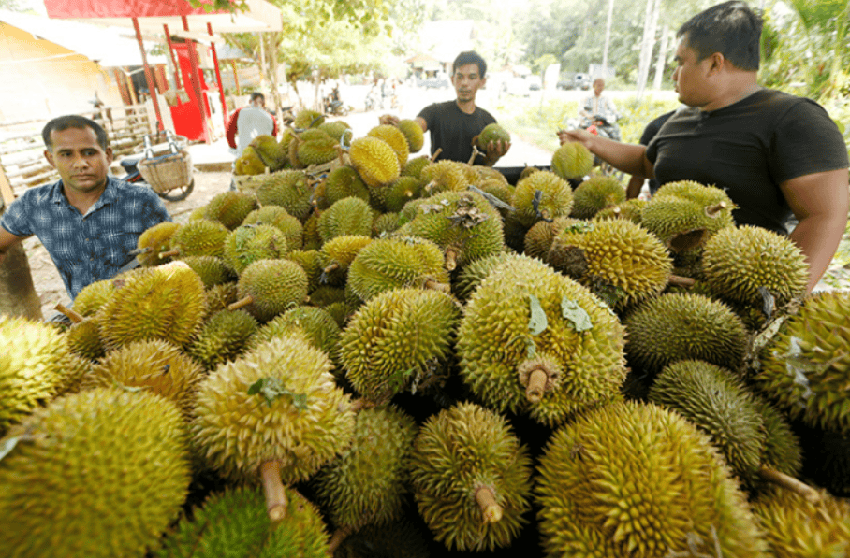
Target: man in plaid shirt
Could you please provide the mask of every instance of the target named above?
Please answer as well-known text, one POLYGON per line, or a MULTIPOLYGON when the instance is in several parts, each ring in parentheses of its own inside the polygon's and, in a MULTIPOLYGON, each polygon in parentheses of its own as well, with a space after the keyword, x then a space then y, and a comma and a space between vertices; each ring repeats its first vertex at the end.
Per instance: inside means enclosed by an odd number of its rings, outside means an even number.
POLYGON ((48 122, 41 133, 47 149, 43 153, 61 177, 59 181, 27 190, 8 207, 0 222, 0 264, 7 248, 34 234, 47 250, 63 279, 69 296, 73 300, 82 289, 93 282, 113 277, 135 257, 130 253, 137 248, 139 236, 147 229, 160 222, 171 220, 165 205, 151 189, 136 185, 108 176, 112 153, 105 130, 96 122, 77 115, 66 115, 48 122))

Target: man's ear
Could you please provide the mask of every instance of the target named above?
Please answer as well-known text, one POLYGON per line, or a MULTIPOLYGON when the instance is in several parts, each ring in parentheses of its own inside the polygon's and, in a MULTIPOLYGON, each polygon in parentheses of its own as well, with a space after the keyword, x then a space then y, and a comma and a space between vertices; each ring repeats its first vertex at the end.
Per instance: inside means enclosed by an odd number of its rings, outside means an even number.
POLYGON ((55 164, 53 159, 53 155, 49 149, 44 149, 43 153, 45 157, 51 166, 51 167, 55 168, 55 164))
POLYGON ((481 79, 481 87, 484 87, 486 85, 487 79, 486 77, 481 79))
POLYGON ((107 147, 105 151, 105 152, 107 159, 108 164, 111 164, 113 160, 113 152, 111 147, 107 147))
POLYGON ((716 73, 723 69, 727 62, 724 55, 720 52, 715 52, 709 56, 709 75, 716 73))

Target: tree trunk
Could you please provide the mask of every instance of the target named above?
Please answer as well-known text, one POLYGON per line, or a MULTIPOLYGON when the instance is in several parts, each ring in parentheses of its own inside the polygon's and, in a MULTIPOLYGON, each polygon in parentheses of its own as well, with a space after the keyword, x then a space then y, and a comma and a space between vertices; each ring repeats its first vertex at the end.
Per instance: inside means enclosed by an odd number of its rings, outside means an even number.
POLYGON ((5 259, 0 264, 0 315, 24 317, 32 320, 43 321, 40 299, 36 293, 27 257, 22 245, 18 243, 7 250, 5 259))
POLYGON ((652 49, 654 42, 655 34, 660 6, 660 0, 647 0, 646 16, 639 60, 638 83, 638 89, 637 93, 638 99, 640 99, 646 87, 651 63, 652 49))
POLYGON ((275 108, 274 109, 275 116, 279 123, 282 123, 282 119, 281 100, 278 83, 278 64, 277 60, 278 48, 278 39, 282 33, 277 32, 268 34, 270 39, 269 51, 271 66, 270 74, 271 92, 271 98, 275 108))
POLYGON ((613 14, 614 0, 609 0, 608 7, 608 13, 606 29, 605 46, 603 58, 603 68, 606 73, 605 78, 608 78, 608 68, 609 52, 610 38, 613 14))
POLYGON ((670 34, 668 25, 665 23, 662 28, 661 37, 661 43, 656 64, 656 70, 652 88, 656 91, 660 91, 662 86, 662 81, 665 71, 665 66, 669 43, 669 34, 670 34))

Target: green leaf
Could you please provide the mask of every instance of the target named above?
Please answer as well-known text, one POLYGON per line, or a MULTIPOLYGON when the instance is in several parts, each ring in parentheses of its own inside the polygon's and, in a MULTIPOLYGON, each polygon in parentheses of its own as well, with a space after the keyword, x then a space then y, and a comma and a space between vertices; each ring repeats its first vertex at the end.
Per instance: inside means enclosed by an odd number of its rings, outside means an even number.
POLYGON ((274 401, 285 395, 290 396, 294 406, 300 410, 307 409, 307 394, 294 393, 287 390, 283 381, 277 378, 261 378, 249 387, 247 393, 250 395, 262 395, 270 407, 274 401))
POLYGON ((533 336, 536 336, 540 334, 548 328, 548 320, 545 312, 536 296, 529 294, 530 310, 529 328, 533 336))
POLYGON ((579 306, 577 302, 570 300, 565 295, 562 299, 562 311, 564 319, 570 321, 578 333, 591 329, 592 329, 593 325, 589 315, 584 309, 579 306))
POLYGON ((388 384, 389 390, 394 393, 396 393, 402 389, 408 378, 412 376, 414 370, 412 367, 406 370, 400 370, 394 373, 389 377, 388 384))

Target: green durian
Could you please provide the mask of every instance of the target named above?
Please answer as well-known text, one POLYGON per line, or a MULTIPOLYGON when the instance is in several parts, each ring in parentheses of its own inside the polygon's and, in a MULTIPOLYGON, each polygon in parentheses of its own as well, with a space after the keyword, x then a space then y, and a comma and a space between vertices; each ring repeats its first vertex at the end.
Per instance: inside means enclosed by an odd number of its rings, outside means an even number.
POLYGON ((540 220, 551 219, 569 216, 573 205, 573 194, 569 183, 552 172, 546 171, 539 171, 521 180, 517 184, 511 204, 516 210, 510 215, 528 229, 540 220))
POLYGON ((244 193, 231 191, 215 194, 206 206, 204 218, 210 221, 220 222, 231 231, 240 225, 247 215, 256 208, 257 204, 256 198, 252 195, 244 193))
POLYGON ((208 370, 212 370, 220 364, 225 362, 232 361, 246 350, 258 327, 256 320, 244 310, 228 310, 224 309, 215 313, 205 322, 197 335, 186 348, 186 353, 208 370))
POLYGON ((257 200, 261 206, 281 206, 290 214, 304 223, 312 210, 311 202, 313 191, 308 184, 306 175, 303 171, 295 170, 282 170, 263 177, 256 190, 257 200))
POLYGON ((302 243, 302 232, 303 228, 301 222, 296 218, 288 213, 283 207, 277 206, 266 206, 253 211, 246 216, 241 225, 260 224, 267 224, 275 226, 283 233, 286 238, 286 245, 288 251, 301 249, 302 243))
POLYGON ((330 208, 322 212, 319 217, 317 225, 319 234, 324 244, 335 237, 344 236, 370 236, 375 215, 368 203, 357 197, 347 197, 334 203, 330 208))
POLYGON ((573 205, 571 216, 577 219, 592 219, 598 211, 625 202, 625 190, 621 182, 614 177, 596 176, 587 179, 580 183, 573 193, 573 205))
POLYGON ((562 145, 552 154, 551 165, 552 172, 563 179, 580 179, 589 174, 594 165, 594 155, 583 145, 577 142, 567 142, 562 145))
POLYGON ((248 265, 260 260, 272 260, 281 258, 287 253, 287 244, 285 234, 272 224, 259 224, 257 225, 242 225, 230 232, 225 242, 224 259, 227 263, 237 274, 241 274, 248 265))
POLYGON ((265 259, 253 262, 244 269, 238 281, 237 288, 239 301, 229 308, 234 309, 244 307, 260 322, 265 323, 292 307, 302 304, 306 298, 308 285, 306 274, 301 266, 292 261, 280 259, 274 260, 265 259))

